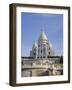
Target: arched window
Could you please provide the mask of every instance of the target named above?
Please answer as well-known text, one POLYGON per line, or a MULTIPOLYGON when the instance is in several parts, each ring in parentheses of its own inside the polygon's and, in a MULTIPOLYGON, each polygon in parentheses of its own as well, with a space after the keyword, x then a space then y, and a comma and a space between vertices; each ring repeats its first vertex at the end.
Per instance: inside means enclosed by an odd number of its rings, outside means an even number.
POLYGON ((50 46, 49 49, 50 51, 50 46))
POLYGON ((37 58, 39 58, 38 56, 37 58))
POLYGON ((41 52, 42 54, 42 50, 41 48, 41 52))
POLYGON ((34 53, 34 57, 36 54, 37 53, 34 53))
POLYGON ((44 56, 46 52, 46 50, 45 46, 43 50, 44 52, 44 56))
POLYGON ((34 48, 34 53, 36 50, 36 48, 34 48))
POLYGON ((45 58, 45 56, 42 57, 45 58))
POLYGON ((47 53, 50 55, 50 52, 47 53))
POLYGON ((42 56, 41 57, 42 59, 42 56))

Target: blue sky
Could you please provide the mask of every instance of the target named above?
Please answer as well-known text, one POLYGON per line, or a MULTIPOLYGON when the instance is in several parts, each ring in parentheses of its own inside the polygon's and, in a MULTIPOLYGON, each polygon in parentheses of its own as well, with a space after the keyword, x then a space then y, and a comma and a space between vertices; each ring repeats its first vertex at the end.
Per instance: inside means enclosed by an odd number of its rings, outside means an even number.
POLYGON ((28 13, 22 12, 21 15, 21 55, 24 56, 29 56, 30 52, 31 49, 34 42, 38 42, 37 41, 41 32, 44 31, 46 33, 46 37, 47 36, 49 41, 51 42, 56 54, 58 55, 62 55, 63 53, 63 15, 61 14, 46 14, 40 13, 42 14, 38 13, 28 13))

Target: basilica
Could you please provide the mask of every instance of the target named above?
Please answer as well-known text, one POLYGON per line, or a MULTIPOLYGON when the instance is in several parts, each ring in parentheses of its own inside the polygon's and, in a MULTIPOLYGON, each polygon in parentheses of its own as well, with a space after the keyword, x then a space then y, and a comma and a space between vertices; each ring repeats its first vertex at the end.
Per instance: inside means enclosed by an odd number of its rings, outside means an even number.
POLYGON ((41 32, 40 36, 39 37, 37 42, 34 42, 34 43, 30 52, 30 56, 28 57, 22 57, 22 62, 21 69, 22 71, 21 76, 24 77, 40 76, 50 76, 59 75, 63 75, 63 56, 56 56, 54 50, 54 49, 51 43, 48 39, 45 33, 46 32, 41 32))
POLYGON ((34 58, 47 58, 49 56, 54 56, 54 52, 52 46, 50 42, 47 38, 45 33, 43 31, 40 35, 39 39, 38 40, 38 44, 36 43, 33 44, 32 51, 30 52, 30 56, 34 58))

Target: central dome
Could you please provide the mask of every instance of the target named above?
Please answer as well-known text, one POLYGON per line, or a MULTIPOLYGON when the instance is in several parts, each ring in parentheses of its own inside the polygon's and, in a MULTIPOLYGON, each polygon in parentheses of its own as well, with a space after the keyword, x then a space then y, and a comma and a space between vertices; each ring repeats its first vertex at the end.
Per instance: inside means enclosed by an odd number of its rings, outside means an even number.
POLYGON ((46 34, 43 32, 40 34, 39 40, 47 40, 46 34))

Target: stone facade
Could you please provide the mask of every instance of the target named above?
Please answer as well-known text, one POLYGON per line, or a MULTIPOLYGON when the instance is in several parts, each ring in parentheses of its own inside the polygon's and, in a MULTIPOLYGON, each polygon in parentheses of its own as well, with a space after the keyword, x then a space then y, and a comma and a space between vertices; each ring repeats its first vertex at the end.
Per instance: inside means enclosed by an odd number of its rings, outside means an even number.
POLYGON ((54 54, 54 52, 52 46, 50 42, 47 38, 46 34, 43 32, 40 34, 40 36, 38 40, 38 44, 36 43, 34 43, 31 51, 30 52, 30 56, 36 58, 47 58, 49 56, 53 56, 54 54))
POLYGON ((59 75, 63 75, 63 57, 61 56, 55 56, 55 54, 52 46, 45 33, 43 31, 40 35, 40 36, 37 43, 34 43, 31 51, 30 52, 30 57, 22 57, 22 65, 21 70, 22 68, 22 75, 21 73, 22 77, 26 77, 39 76, 48 76, 59 75))
POLYGON ((22 77, 36 76, 47 76, 58 75, 62 75, 63 73, 63 63, 60 63, 60 61, 62 57, 62 56, 58 57, 49 57, 46 59, 42 58, 44 59, 40 59, 28 58, 22 57, 22 77))

